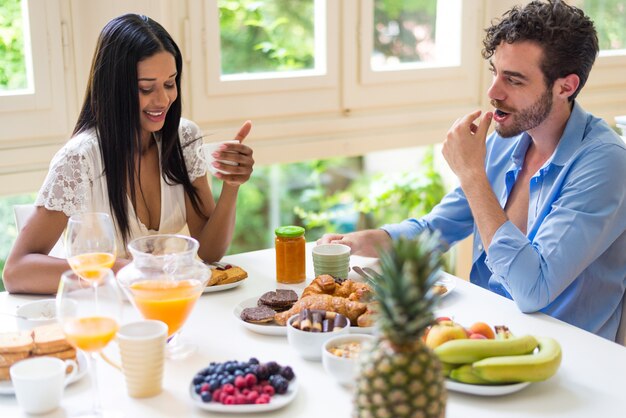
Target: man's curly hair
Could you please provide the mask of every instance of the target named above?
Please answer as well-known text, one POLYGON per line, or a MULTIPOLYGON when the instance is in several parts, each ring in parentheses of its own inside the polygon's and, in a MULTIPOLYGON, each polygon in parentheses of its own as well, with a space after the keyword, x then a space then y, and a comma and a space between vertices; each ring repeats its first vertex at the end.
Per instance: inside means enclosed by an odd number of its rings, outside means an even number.
POLYGON ((597 36, 593 21, 585 15, 581 9, 571 6, 560 0, 548 0, 547 2, 541 1, 533 1, 525 6, 516 6, 504 14, 501 19, 486 30, 486 35, 483 41, 484 48, 481 53, 485 59, 491 58, 499 45, 503 42, 510 44, 521 41, 528 41, 535 42, 543 49, 543 57, 541 67, 547 86, 551 87, 557 79, 572 74, 578 75, 580 82, 577 90, 569 98, 570 102, 574 100, 584 85, 597 55, 599 50, 597 36))

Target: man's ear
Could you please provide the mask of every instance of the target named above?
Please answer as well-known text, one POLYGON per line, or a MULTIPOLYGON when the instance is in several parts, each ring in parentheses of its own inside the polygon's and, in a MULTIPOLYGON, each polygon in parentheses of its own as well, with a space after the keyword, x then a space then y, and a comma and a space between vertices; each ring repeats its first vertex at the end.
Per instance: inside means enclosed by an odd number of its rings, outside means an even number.
POLYGON ((570 74, 564 77, 558 78, 555 82, 555 93, 564 99, 566 99, 576 92, 580 84, 580 80, 577 74, 570 74))

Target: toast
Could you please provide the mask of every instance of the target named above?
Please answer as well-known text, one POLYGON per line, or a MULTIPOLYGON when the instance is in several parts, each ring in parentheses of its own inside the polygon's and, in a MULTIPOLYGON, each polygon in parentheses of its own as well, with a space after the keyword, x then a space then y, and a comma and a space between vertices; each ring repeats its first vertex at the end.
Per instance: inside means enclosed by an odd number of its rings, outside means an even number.
POLYGON ((222 271, 222 272, 226 273, 226 277, 220 280, 217 284, 220 285, 233 283, 244 279, 248 277, 247 272, 240 267, 232 266, 232 267, 222 271))
POLYGON ((206 286, 211 286, 216 285, 222 280, 226 279, 227 277, 227 272, 224 270, 220 270, 216 268, 212 268, 211 271, 211 277, 208 282, 206 286))
POLYGON ((12 332, 4 333, 0 334, 0 354, 13 353, 28 353, 32 350, 34 346, 32 337, 29 332, 25 331, 18 332, 12 332))
POLYGON ((32 350, 33 355, 40 355, 64 351, 72 348, 65 336, 59 324, 51 324, 34 328, 32 333, 33 333, 34 347, 32 350))
POLYGON ((0 367, 0 381, 3 381, 10 380, 10 376, 9 369, 10 371, 10 366, 6 366, 8 367, 0 367))
POLYGON ((0 354, 0 367, 9 367, 18 361, 29 357, 30 353, 25 351, 21 352, 15 353, 8 353, 0 354))

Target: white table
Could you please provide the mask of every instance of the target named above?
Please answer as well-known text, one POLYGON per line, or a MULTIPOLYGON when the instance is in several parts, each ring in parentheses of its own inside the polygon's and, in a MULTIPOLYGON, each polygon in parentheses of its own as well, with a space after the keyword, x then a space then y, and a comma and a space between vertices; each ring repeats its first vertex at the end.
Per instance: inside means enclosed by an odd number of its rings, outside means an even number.
MULTIPOLYGON (((193 417, 218 416, 194 407, 188 393, 188 386, 194 374, 211 361, 244 360, 254 356, 263 361, 275 360, 292 366, 300 382, 300 390, 295 400, 283 409, 255 416, 347 418, 351 416, 351 393, 337 384, 324 371, 321 363, 302 360, 288 344, 286 338, 260 335, 243 328, 233 313, 233 308, 243 300, 275 288, 274 274, 275 268, 273 248, 225 257, 225 261, 239 265, 249 272, 249 278, 240 286, 227 291, 203 295, 183 329, 183 335, 197 344, 199 349, 193 356, 181 361, 168 360, 166 364, 163 393, 150 399, 134 399, 127 396, 123 375, 102 361, 98 368, 103 407, 120 409, 128 418, 151 417, 193 417)), ((528 315, 520 313, 513 302, 456 278, 457 285, 453 292, 444 298, 436 315, 450 316, 467 327, 478 320, 493 324, 506 324, 515 334, 550 335, 560 341, 563 351, 563 363, 556 376, 545 382, 532 384, 520 392, 500 397, 481 397, 449 392, 446 417, 504 418, 509 417, 626 417, 626 348, 541 314, 528 315)), ((66 389, 61 408, 45 417, 64 417, 76 410, 89 408, 91 395, 89 379, 85 378, 66 389)), ((0 396, 0 417, 23 417, 13 396, 0 396)), ((3 292, 0 296, 0 311, 11 311, 19 304, 36 298, 31 296, 13 296, 3 292)), ((140 317, 128 303, 125 312, 125 321, 140 317)), ((0 319, 0 330, 5 331, 15 325, 12 320, 0 319)), ((373 260, 353 256, 352 264, 366 265, 373 260)), ((310 258, 307 262, 308 278, 314 276, 310 258)))

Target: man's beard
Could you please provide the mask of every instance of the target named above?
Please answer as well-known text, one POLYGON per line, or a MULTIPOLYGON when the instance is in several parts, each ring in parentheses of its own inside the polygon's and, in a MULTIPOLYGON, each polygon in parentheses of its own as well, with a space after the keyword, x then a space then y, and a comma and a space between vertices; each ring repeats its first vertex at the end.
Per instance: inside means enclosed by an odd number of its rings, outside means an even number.
MULTIPOLYGON (((551 111, 553 102, 551 89, 548 88, 537 101, 527 108, 517 112, 510 114, 508 122, 510 126, 506 127, 496 123, 495 129, 498 134, 503 137, 512 137, 534 128, 541 124, 547 118, 551 111)), ((497 100, 491 100, 492 107, 499 108, 497 100)))

